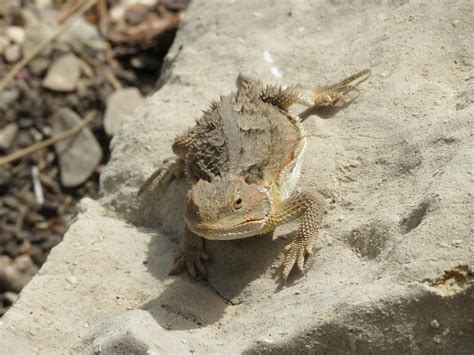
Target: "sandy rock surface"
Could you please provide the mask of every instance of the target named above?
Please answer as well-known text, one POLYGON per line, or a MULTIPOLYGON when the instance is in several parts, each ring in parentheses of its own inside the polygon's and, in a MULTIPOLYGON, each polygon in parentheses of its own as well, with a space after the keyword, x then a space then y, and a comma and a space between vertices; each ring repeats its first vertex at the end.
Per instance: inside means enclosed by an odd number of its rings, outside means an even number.
POLYGON ((474 277, 474 245, 472 229, 472 126, 474 85, 471 6, 466 0, 435 6, 428 2, 378 2, 364 6, 341 2, 227 2, 195 0, 169 54, 160 90, 135 111, 133 119, 126 120, 112 142, 113 158, 102 176, 102 201, 82 200, 63 242, 52 251, 47 263, 21 293, 19 300, 1 320, 1 351, 104 353, 242 352, 373 353, 467 353, 474 348, 474 277), (300 189, 321 191, 331 207, 325 218, 318 245, 319 250, 310 260, 306 276, 294 278, 286 288, 279 287, 273 273, 281 261, 281 251, 296 225, 280 228, 272 235, 239 241, 206 243, 211 259, 209 282, 193 282, 184 275, 173 277, 166 276, 182 235, 185 186, 183 182, 173 183, 162 197, 148 196, 140 204, 134 197, 140 185, 170 153, 173 137, 191 125, 209 101, 232 90, 239 71, 281 84, 301 83, 312 87, 329 84, 368 66, 374 75, 361 85, 361 95, 351 106, 327 118, 314 116, 307 119, 308 145, 300 189))

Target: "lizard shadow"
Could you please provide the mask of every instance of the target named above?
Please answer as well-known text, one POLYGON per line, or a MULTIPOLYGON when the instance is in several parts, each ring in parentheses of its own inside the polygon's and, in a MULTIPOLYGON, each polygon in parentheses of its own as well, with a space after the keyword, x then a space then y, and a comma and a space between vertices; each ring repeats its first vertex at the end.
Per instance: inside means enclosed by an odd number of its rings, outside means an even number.
POLYGON ((183 236, 184 226, 185 197, 188 186, 183 180, 174 181, 158 196, 152 193, 143 199, 141 209, 142 213, 141 218, 136 224, 144 226, 142 231, 151 235, 145 262, 148 271, 160 282, 162 291, 152 300, 142 305, 141 309, 148 311, 160 325, 167 329, 194 329, 218 322, 224 315, 227 307, 246 302, 246 288, 257 279, 261 282, 268 283, 267 289, 274 289, 279 281, 272 274, 271 265, 278 258, 286 242, 281 239, 272 240, 273 233, 239 240, 219 241, 205 240, 205 247, 212 261, 206 263, 208 270, 208 280, 193 280, 184 272, 175 276, 169 276, 168 273, 172 266, 174 254, 178 251, 183 236))
POLYGON ((208 242, 206 246, 212 261, 206 264, 208 268, 208 280, 196 280, 189 277, 185 272, 174 276, 169 276, 168 272, 172 265, 172 256, 169 252, 170 244, 173 251, 177 251, 178 245, 168 240, 163 242, 163 235, 156 235, 150 240, 147 264, 148 270, 162 282, 163 288, 156 297, 142 305, 141 309, 148 311, 162 327, 172 330, 183 330, 200 328, 220 322, 228 308, 248 302, 247 292, 253 293, 251 284, 258 278, 260 287, 273 291, 279 282, 273 275, 271 265, 280 253, 282 248, 281 241, 277 240, 271 241, 272 234, 259 237, 238 241, 208 242))

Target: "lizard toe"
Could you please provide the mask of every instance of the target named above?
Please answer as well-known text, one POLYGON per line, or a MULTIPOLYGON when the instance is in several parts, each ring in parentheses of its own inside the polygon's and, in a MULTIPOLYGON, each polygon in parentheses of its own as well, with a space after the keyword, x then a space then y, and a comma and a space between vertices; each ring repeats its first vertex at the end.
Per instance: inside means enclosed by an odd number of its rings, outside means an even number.
POLYGON ((199 278, 207 278, 207 270, 204 264, 203 265, 203 260, 208 260, 209 256, 203 251, 196 251, 190 250, 186 251, 180 250, 176 255, 173 263, 173 267, 169 273, 171 275, 178 274, 182 272, 186 269, 189 275, 194 279, 199 278))
POLYGON ((304 274, 305 253, 305 249, 303 248, 299 248, 296 262, 296 266, 299 271, 303 274, 304 274))
POLYGON ((177 254, 174 258, 173 262, 173 266, 171 270, 169 271, 169 275, 173 275, 181 273, 185 268, 186 264, 184 256, 184 253, 181 251, 177 253, 177 254))
POLYGON ((304 264, 305 264, 306 256, 312 253, 311 247, 306 243, 298 241, 294 241, 286 246, 283 251, 285 255, 284 260, 282 264, 282 277, 285 283, 292 269, 296 268, 300 273, 304 274, 305 269, 304 264))

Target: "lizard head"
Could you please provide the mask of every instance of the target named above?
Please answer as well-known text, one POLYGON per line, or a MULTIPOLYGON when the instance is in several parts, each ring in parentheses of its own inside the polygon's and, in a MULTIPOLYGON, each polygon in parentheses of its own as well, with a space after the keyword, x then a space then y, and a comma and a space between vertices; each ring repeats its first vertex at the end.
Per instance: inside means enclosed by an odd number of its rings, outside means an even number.
POLYGON ((257 234, 268 218, 271 207, 269 189, 262 184, 248 183, 241 177, 235 180, 216 178, 211 181, 200 180, 188 191, 185 218, 188 228, 195 233, 207 239, 223 240, 244 238, 257 234))

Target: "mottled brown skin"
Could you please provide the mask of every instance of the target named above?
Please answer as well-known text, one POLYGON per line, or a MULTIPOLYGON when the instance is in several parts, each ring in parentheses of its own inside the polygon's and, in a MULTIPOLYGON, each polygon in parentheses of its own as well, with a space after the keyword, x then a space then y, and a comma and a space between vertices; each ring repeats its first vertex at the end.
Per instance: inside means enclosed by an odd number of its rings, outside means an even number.
POLYGON ((289 274, 295 268, 303 272, 306 257, 312 253, 312 246, 317 236, 325 210, 323 199, 319 195, 308 192, 295 192, 304 151, 305 139, 300 118, 289 113, 288 108, 295 103, 311 107, 327 107, 346 102, 345 95, 352 91, 358 91, 357 86, 349 84, 362 77, 368 77, 370 70, 364 70, 336 84, 313 91, 298 87, 282 88, 275 86, 264 86, 260 82, 241 76, 238 91, 222 98, 217 102, 212 103, 195 126, 182 135, 177 137, 172 147, 177 158, 165 160, 162 166, 145 183, 138 193, 164 186, 173 178, 185 174, 191 185, 187 195, 187 206, 184 218, 186 226, 184 246, 175 258, 172 273, 179 273, 186 268, 191 276, 207 276, 203 260, 209 259, 204 249, 203 239, 228 240, 260 235, 273 230, 278 226, 296 219, 301 221, 295 238, 283 251, 285 255, 282 267, 282 279, 286 282, 289 274))

